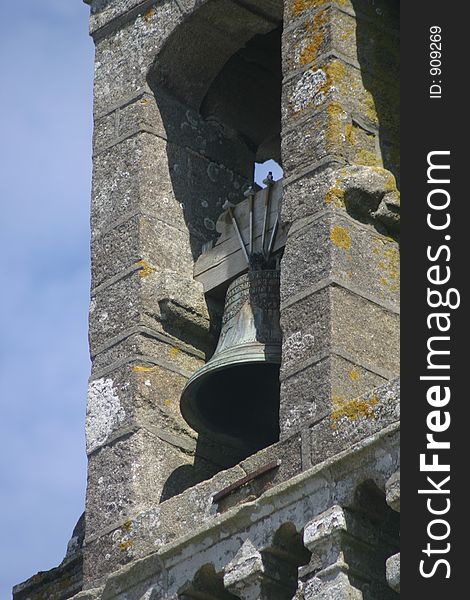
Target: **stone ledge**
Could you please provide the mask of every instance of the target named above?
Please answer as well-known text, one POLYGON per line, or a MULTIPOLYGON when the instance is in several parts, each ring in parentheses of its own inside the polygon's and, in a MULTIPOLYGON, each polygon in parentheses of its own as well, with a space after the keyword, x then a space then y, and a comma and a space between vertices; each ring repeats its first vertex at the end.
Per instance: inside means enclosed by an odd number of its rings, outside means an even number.
MULTIPOLYGON (((388 427, 306 471, 266 491, 260 498, 232 508, 219 515, 210 515, 208 520, 191 531, 165 544, 156 552, 135 560, 110 576, 106 581, 94 582, 105 585, 102 600, 127 597, 125 593, 148 582, 147 589, 157 589, 170 597, 174 590, 167 589, 168 581, 176 582, 174 577, 169 577, 169 571, 177 571, 180 577, 189 577, 200 567, 199 562, 206 562, 212 556, 216 570, 224 567, 221 561, 228 562, 234 556, 241 541, 239 537, 243 531, 243 540, 248 535, 258 543, 268 543, 268 538, 284 521, 292 521, 297 528, 301 528, 312 518, 335 504, 347 505, 354 501, 354 489, 373 473, 378 487, 383 490, 386 481, 396 469, 398 457, 398 424, 394 423, 388 427), (351 485, 337 487, 335 483, 346 472, 351 485), (384 452, 390 457, 389 461, 383 461, 381 457, 384 452), (318 493, 323 499, 320 503, 318 493)), ((175 503, 182 501, 181 496, 168 501, 175 503)), ((190 490, 194 500, 197 487, 190 490)), ((212 487, 205 482, 208 490, 212 487)))

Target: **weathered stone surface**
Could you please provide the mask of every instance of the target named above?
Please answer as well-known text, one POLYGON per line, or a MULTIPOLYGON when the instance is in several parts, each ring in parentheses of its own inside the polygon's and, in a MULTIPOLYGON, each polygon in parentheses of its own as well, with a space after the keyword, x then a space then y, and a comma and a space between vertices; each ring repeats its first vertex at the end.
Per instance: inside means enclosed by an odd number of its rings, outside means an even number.
MULTIPOLYGON (((299 220, 290 229, 282 263, 281 301, 285 304, 291 304, 309 290, 317 287, 328 278, 341 283, 366 297, 398 310, 399 302, 399 248, 397 242, 390 237, 379 232, 371 225, 358 222, 340 209, 326 209, 311 217, 299 220)), ((377 205, 381 195, 377 194, 377 205)))
POLYGON ((397 553, 389 558, 386 563, 386 568, 387 580, 390 586, 395 592, 400 593, 400 553, 397 553))
MULTIPOLYGON (((398 456, 397 437, 390 431, 386 437, 369 437, 342 454, 319 465, 315 468, 276 486, 264 493, 259 499, 237 506, 218 516, 206 501, 212 491, 240 477, 239 466, 218 475, 211 481, 205 482, 162 504, 155 512, 143 515, 124 527, 135 533, 136 546, 147 536, 155 541, 156 553, 142 559, 136 559, 107 579, 101 599, 135 600, 155 589, 156 597, 176 598, 179 590, 190 584, 197 572, 206 564, 211 564, 216 573, 227 573, 227 581, 241 581, 245 570, 237 571, 237 565, 249 567, 243 557, 255 556, 272 547, 274 534, 286 523, 293 524, 298 532, 315 517, 321 526, 322 519, 319 515, 334 506, 355 506, 355 491, 360 483, 369 479, 371 474, 381 490, 395 468, 398 456), (152 523, 160 533, 156 538, 149 534, 150 529, 137 529, 151 527, 152 523), (388 463, 383 457, 389 456, 388 463), (345 485, 337 485, 340 480, 345 485)), ((364 535, 371 530, 360 521, 348 524, 354 535, 364 535)), ((304 588, 322 590, 321 579, 306 580, 304 588)), ((377 543, 377 534, 372 534, 367 543, 377 543)), ((129 534, 120 527, 115 537, 129 534)), ((382 565, 383 579, 385 583, 385 558, 382 565)), ((376 571, 366 571, 375 576, 376 571)), ((107 552, 104 545, 100 551, 107 552)))
POLYGON ((332 456, 346 449, 349 445, 357 442, 381 431, 384 427, 398 423, 399 419, 399 381, 395 380, 371 391, 358 398, 342 401, 337 400, 332 403, 330 415, 313 425, 311 429, 311 456, 312 464, 316 464, 327 456, 332 456))
POLYGON ((397 471, 387 482, 385 487, 386 491, 386 497, 387 503, 394 511, 400 512, 400 471, 397 471))

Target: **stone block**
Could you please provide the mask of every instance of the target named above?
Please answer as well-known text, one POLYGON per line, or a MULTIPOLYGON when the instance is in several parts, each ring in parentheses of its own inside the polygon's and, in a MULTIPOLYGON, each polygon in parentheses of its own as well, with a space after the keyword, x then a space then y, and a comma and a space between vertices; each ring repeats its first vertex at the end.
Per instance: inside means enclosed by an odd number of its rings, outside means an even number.
POLYGON ((96 46, 94 101, 95 114, 100 115, 122 103, 122 99, 129 96, 146 85, 146 79, 157 52, 163 45, 167 37, 182 18, 182 14, 176 2, 149 6, 144 10, 130 10, 127 18, 118 19, 112 24, 108 25, 113 18, 127 12, 127 7, 123 10, 116 5, 100 13, 98 20, 92 15, 91 29, 94 33, 96 46))
MULTIPOLYGON (((141 428, 105 445, 88 457, 88 479, 90 483, 87 493, 87 538, 98 533, 119 521, 140 513, 152 506, 158 505, 169 474, 184 466, 192 464, 192 458, 186 452, 164 441, 146 429, 141 428)), ((129 558, 132 554, 130 547, 122 548, 123 554, 129 558)), ((179 482, 174 481, 175 488, 179 482)))
POLYGON ((351 361, 364 365, 378 374, 388 378, 398 375, 399 371, 399 319, 398 315, 367 299, 340 286, 331 286, 331 342, 333 352, 349 357, 351 361))
POLYGON ((140 274, 141 270, 139 265, 135 265, 136 269, 128 273, 124 272, 122 278, 107 286, 92 292, 92 297, 90 307, 89 336, 90 342, 90 351, 93 356, 97 350, 110 339, 141 323, 142 305, 142 300, 140 291, 142 287, 140 274))
POLYGON ((142 256, 142 252, 139 241, 140 219, 139 215, 133 215, 116 226, 106 230, 99 237, 95 237, 92 241, 91 253, 92 267, 92 278, 91 285, 92 289, 101 284, 108 279, 117 275, 121 272, 130 268, 140 260, 142 256))
POLYGON ((395 511, 400 512, 400 471, 397 471, 387 482, 385 487, 386 493, 386 500, 388 505, 395 511))
POLYGON ((329 286, 323 288, 301 299, 296 303, 281 310, 281 326, 283 333, 282 362, 281 369, 281 379, 284 379, 287 374, 300 368, 304 361, 321 358, 329 354, 331 339, 331 302, 329 286))
POLYGON ((138 210, 157 215, 166 222, 184 231, 186 227, 181 206, 175 198, 169 170, 166 141, 148 133, 140 133, 127 139, 96 156, 94 160, 92 213, 92 237, 99 236, 121 219, 138 210))
POLYGON ((400 552, 388 558, 386 564, 386 572, 387 580, 390 586, 395 592, 400 593, 400 552))
MULTIPOLYGON (((281 301, 290 302, 307 290, 329 277, 361 293, 366 297, 373 298, 387 306, 399 307, 399 247, 395 240, 378 232, 370 225, 365 225, 350 217, 342 209, 332 209, 296 223, 290 230, 282 262, 281 301)), ((372 202, 374 206, 381 201, 378 195, 372 202)), ((364 215, 368 214, 365 206, 364 215)))
POLYGON ((281 381, 280 417, 281 433, 283 438, 292 432, 303 428, 307 424, 321 419, 328 414, 331 408, 332 382, 332 357, 327 357, 303 368, 299 365, 299 370, 293 372, 281 381))
MULTIPOLYGON (((391 425, 399 421, 399 380, 394 380, 359 397, 343 403, 337 403, 332 406, 330 415, 311 427, 311 460, 314 465, 340 452, 391 425)), ((340 473, 336 474, 340 480, 340 473)))

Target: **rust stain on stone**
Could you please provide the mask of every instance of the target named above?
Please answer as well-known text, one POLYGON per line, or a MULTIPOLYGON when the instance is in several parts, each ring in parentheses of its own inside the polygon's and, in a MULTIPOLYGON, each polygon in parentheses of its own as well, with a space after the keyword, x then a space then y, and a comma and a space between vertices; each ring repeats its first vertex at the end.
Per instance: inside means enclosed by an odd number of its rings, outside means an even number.
POLYGON ((143 17, 146 22, 150 22, 156 13, 155 8, 151 7, 146 12, 143 17))

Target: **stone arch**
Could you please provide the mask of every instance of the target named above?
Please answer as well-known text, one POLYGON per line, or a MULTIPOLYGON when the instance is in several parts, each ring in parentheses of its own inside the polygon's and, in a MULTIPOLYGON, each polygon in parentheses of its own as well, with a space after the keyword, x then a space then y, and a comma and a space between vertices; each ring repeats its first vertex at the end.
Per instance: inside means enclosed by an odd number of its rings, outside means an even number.
POLYGON ((263 563, 266 576, 266 597, 275 600, 291 600, 297 592, 299 568, 308 564, 311 558, 311 553, 305 546, 303 542, 303 532, 298 530, 292 522, 286 522, 277 529, 272 539, 272 544, 261 553, 263 563))
POLYGON ((212 563, 207 563, 198 570, 189 584, 183 587, 178 594, 178 600, 239 600, 238 597, 225 590, 222 574, 217 573, 212 563))
POLYGON ((386 501, 385 491, 379 488, 373 480, 369 479, 358 485, 355 491, 353 503, 345 510, 347 526, 352 537, 344 546, 345 561, 351 566, 349 577, 351 584, 362 592, 364 600, 368 600, 377 597, 393 599, 397 595, 388 585, 386 575, 386 562, 389 557, 396 554, 399 550, 399 514, 389 507, 386 501))
POLYGON ((226 0, 210 0, 199 3, 174 29, 156 56, 148 74, 147 81, 154 94, 167 140, 167 153, 173 188, 185 214, 193 257, 197 258, 204 244, 215 237, 215 225, 225 199, 236 203, 243 199, 243 191, 253 182, 255 161, 263 161, 271 158, 280 163, 281 88, 281 41, 283 10, 283 0, 244 1, 226 0))

